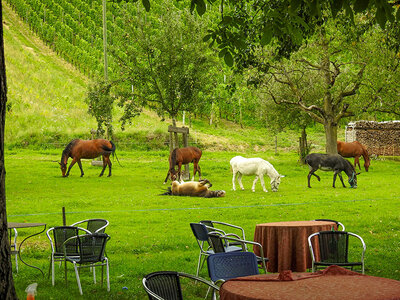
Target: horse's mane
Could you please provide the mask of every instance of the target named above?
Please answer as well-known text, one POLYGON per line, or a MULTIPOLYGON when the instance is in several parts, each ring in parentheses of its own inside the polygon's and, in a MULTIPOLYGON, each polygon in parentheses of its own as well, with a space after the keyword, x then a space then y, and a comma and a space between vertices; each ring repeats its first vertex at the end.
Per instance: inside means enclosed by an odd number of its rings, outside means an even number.
POLYGON ((63 160, 65 156, 69 157, 70 154, 73 147, 79 139, 75 139, 71 141, 65 148, 62 153, 61 159, 61 163, 62 165, 64 160, 63 160))
POLYGON ((355 168, 352 163, 351 163, 346 159, 343 158, 348 166, 350 166, 350 168, 352 171, 352 172, 356 173, 355 168))

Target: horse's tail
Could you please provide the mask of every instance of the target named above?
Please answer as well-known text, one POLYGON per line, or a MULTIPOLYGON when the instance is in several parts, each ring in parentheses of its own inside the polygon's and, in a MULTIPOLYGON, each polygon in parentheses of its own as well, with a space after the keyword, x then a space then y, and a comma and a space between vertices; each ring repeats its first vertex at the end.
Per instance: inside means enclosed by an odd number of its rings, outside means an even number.
POLYGON ((117 156, 116 151, 115 153, 116 148, 115 144, 111 141, 110 142, 112 146, 111 151, 112 151, 113 159, 115 154, 115 158, 117 159, 118 164, 122 167, 122 165, 121 165, 117 156))
POLYGON ((118 164, 122 167, 122 166, 119 161, 115 151, 116 151, 116 147, 114 143, 111 141, 109 141, 111 145, 111 148, 107 147, 109 146, 103 145, 102 144, 102 149, 105 151, 110 153, 111 154, 112 154, 114 160, 114 156, 117 160, 118 164))

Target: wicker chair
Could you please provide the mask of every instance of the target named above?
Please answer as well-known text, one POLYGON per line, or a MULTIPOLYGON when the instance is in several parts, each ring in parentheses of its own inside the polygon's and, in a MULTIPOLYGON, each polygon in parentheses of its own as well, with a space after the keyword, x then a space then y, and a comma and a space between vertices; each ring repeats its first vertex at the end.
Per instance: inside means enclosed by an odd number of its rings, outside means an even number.
POLYGON ((75 223, 70 226, 74 226, 85 227, 81 225, 84 225, 86 222, 86 229, 92 233, 104 233, 106 228, 109 224, 109 221, 104 219, 87 219, 75 223))
MULTIPOLYGON (((209 229, 213 229, 203 224, 197 223, 190 223, 191 228, 200 249, 197 267, 196 276, 199 276, 199 272, 203 266, 207 256, 216 253, 212 247, 211 242, 209 239, 209 229)), ((242 247, 226 245, 224 247, 224 251, 219 252, 225 252, 242 251, 242 247)), ((226 234, 222 231, 217 231, 222 234, 226 234)))
MULTIPOLYGON (((77 236, 80 234, 86 234, 91 232, 83 228, 78 227, 74 226, 56 226, 58 227, 53 227, 49 229, 46 233, 51 245, 51 253, 49 271, 49 275, 52 274, 52 284, 54 287, 55 281, 55 268, 54 266, 56 261, 59 261, 60 263, 66 259, 64 253, 63 244, 66 240, 72 237, 77 236)), ((67 253, 69 256, 78 255, 78 248, 77 244, 71 244, 67 247, 67 253)))
POLYGON ((150 300, 183 300, 180 278, 184 277, 204 284, 215 291, 219 291, 219 287, 208 281, 200 277, 192 275, 186 273, 171 271, 161 271, 157 272, 154 272, 147 275, 143 278, 142 283, 144 288, 147 293, 150 300))
POLYGON ((364 273, 364 257, 366 249, 366 246, 362 238, 356 234, 350 232, 340 231, 322 231, 310 235, 308 238, 308 242, 312 259, 312 271, 315 272, 319 268, 324 268, 333 265, 349 268, 353 270, 354 267, 361 267, 361 273, 364 273), (361 251, 361 256, 360 261, 351 262, 348 258, 349 254, 348 250, 349 248, 349 237, 355 237, 351 239, 361 242, 361 247, 359 247, 361 251), (320 258, 317 262, 314 248, 316 244, 318 248, 320 258), (313 237, 318 237, 318 240, 313 242, 313 237))
POLYGON ((328 221, 336 223, 337 227, 338 231, 339 230, 339 226, 341 227, 341 231, 345 231, 345 226, 340 222, 335 220, 327 219, 315 219, 315 221, 328 221))
MULTIPOLYGON (((88 267, 93 268, 93 273, 94 283, 96 283, 96 279, 95 268, 101 266, 102 270, 101 282, 103 285, 103 270, 105 265, 106 268, 107 291, 110 291, 109 269, 108 258, 104 254, 106 244, 110 237, 104 233, 91 233, 86 235, 74 236, 66 240, 63 244, 65 263, 69 262, 73 263, 78 286, 80 294, 83 295, 78 269, 88 267), (68 250, 71 245, 73 246, 77 245, 77 255, 68 255, 68 250)), ((67 282, 67 266, 65 269, 65 279, 67 282)))

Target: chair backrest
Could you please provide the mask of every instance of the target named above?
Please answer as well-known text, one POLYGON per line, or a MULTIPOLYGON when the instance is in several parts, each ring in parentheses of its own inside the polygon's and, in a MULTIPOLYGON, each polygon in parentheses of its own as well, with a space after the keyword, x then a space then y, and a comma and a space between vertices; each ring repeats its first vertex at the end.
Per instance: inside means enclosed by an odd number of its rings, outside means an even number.
POLYGON ((160 271, 151 273, 145 276, 143 280, 143 285, 145 289, 148 294, 150 300, 156 299, 157 300, 161 299, 176 300, 183 300, 181 289, 180 281, 178 272, 170 271, 160 271))
POLYGON ((337 227, 338 231, 339 230, 339 226, 341 227, 341 231, 345 231, 345 226, 340 222, 335 220, 329 219, 315 219, 315 221, 327 221, 336 223, 337 227))
POLYGON ((196 223, 190 223, 190 226, 194 235, 198 241, 203 241, 201 242, 207 241, 208 243, 208 231, 205 225, 204 224, 196 223))
POLYGON ((85 263, 92 263, 102 261, 104 258, 105 247, 107 242, 110 238, 107 234, 103 233, 93 233, 77 236, 72 237, 64 242, 63 247, 69 247, 69 244, 75 245, 76 243, 78 246, 78 253, 79 259, 78 263, 82 264, 85 263))
POLYGON ((207 257, 207 262, 209 275, 212 281, 214 282, 218 280, 226 280, 238 277, 253 275, 259 274, 257 259, 254 253, 250 252, 230 252, 226 253, 219 253, 213 254, 207 257))
POLYGON ((105 219, 100 219, 96 218, 98 219, 89 219, 80 221, 73 224, 70 226, 75 226, 79 225, 82 227, 83 224, 86 223, 86 229, 90 231, 92 233, 104 233, 106 228, 109 224, 109 221, 105 219))
MULTIPOLYGON (((64 250, 63 246, 64 242, 72 237, 76 237, 81 233, 85 233, 88 231, 80 227, 72 226, 58 226, 51 228, 47 231, 47 235, 50 241, 52 247, 52 251, 56 254, 62 255, 64 254, 64 250), (52 234, 53 240, 51 237, 52 234)), ((78 255, 78 244, 76 240, 74 243, 69 243, 66 248, 67 254, 72 255, 78 255)))
POLYGON ((348 246, 349 236, 347 232, 341 231, 321 231, 318 235, 318 239, 320 258, 320 262, 339 263, 348 263, 348 246))
POLYGON ((214 252, 215 253, 219 253, 226 252, 226 244, 224 240, 223 239, 221 234, 217 232, 211 232, 207 234, 209 235, 208 236, 210 244, 214 252))

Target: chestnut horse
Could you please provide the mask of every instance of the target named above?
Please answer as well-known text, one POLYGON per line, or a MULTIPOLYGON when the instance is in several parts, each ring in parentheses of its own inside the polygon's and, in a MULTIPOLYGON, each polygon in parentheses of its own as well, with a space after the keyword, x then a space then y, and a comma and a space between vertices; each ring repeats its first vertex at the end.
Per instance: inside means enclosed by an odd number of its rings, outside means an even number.
POLYGON ((340 141, 337 141, 337 150, 340 155, 347 158, 352 157, 354 157, 354 166, 355 168, 358 164, 359 169, 361 169, 359 161, 360 156, 363 156, 364 160, 364 167, 367 173, 370 165, 370 161, 368 152, 365 146, 364 146, 360 143, 358 141, 354 141, 349 143, 340 141))
POLYGON ((67 145, 63 151, 60 164, 63 177, 67 177, 71 169, 75 163, 78 163, 81 171, 81 178, 84 174, 81 162, 81 158, 88 159, 93 159, 101 155, 102 155, 103 159, 103 168, 99 176, 102 176, 104 172, 107 164, 109 168, 109 176, 111 176, 111 168, 112 164, 109 158, 110 154, 114 154, 116 148, 113 142, 104 139, 86 140, 74 139, 67 145), (68 157, 72 157, 72 161, 66 173, 68 157))
POLYGON ((181 170, 182 164, 194 163, 193 164, 194 167, 192 180, 193 182, 197 171, 199 174, 199 180, 201 180, 201 172, 200 167, 198 163, 202 155, 202 151, 196 147, 189 146, 191 147, 175 148, 171 153, 169 157, 169 170, 166 179, 165 178, 164 185, 167 181, 170 175, 172 181, 178 180, 182 183, 182 177, 181 170), (175 168, 176 164, 179 170, 175 171, 175 168))

